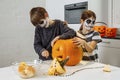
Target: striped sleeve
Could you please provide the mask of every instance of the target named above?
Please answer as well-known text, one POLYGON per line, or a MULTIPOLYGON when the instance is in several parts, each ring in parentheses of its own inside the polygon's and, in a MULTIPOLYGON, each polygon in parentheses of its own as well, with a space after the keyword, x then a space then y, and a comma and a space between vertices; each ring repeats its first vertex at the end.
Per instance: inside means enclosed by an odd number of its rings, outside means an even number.
POLYGON ((97 42, 98 43, 102 41, 102 39, 99 33, 95 31, 93 34, 92 40, 97 42))

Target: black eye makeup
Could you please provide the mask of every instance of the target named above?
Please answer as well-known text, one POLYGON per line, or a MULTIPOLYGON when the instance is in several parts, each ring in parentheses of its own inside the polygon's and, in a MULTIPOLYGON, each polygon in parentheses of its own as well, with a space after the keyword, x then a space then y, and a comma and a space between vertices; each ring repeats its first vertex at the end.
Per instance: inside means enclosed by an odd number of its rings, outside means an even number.
POLYGON ((94 24, 95 24, 95 20, 91 23, 94 24))
POLYGON ((85 21, 89 24, 91 23, 91 20, 89 19, 85 21))
POLYGON ((92 23, 93 25, 95 22, 95 20, 87 19, 86 22, 88 24, 92 23))
POLYGON ((39 24, 44 24, 45 20, 43 19, 42 18, 39 22, 39 24))
POLYGON ((40 21, 39 24, 43 24, 44 22, 45 21, 40 21))

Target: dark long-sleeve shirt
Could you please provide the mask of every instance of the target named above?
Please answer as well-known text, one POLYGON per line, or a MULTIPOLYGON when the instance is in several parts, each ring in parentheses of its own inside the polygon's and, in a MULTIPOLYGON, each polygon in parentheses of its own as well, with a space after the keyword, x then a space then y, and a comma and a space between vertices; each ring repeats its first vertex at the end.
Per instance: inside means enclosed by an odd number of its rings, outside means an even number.
POLYGON ((58 20, 55 20, 55 23, 51 25, 47 28, 44 28, 43 26, 43 28, 39 26, 38 25, 35 29, 34 44, 34 48, 36 52, 37 54, 38 52, 39 58, 39 59, 46 60, 52 59, 52 55, 51 57, 52 51, 51 42, 56 36, 60 36, 60 39, 68 39, 73 37, 77 34, 76 33, 73 29, 71 29, 65 25, 64 25, 62 21, 58 20), (41 56, 42 51, 45 51, 43 50, 48 50, 50 54, 50 56, 46 59, 45 57, 41 56))

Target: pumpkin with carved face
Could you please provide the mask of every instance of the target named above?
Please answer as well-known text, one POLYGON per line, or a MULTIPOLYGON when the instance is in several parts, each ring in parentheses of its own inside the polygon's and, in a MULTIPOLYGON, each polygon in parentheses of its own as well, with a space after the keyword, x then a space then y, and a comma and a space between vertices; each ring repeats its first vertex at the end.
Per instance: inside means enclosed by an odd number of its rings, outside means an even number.
POLYGON ((99 32, 101 37, 104 37, 106 32, 106 26, 94 26, 94 30, 99 32))
POLYGON ((61 58, 62 60, 66 59, 67 56, 69 56, 69 60, 66 64, 66 65, 71 66, 73 66, 79 64, 79 63, 82 59, 83 53, 82 47, 77 47, 72 41, 72 39, 68 39, 66 40, 58 40, 54 45, 52 49, 52 55, 53 59, 56 58, 61 58))
POLYGON ((116 35, 117 28, 107 28, 106 31, 106 37, 115 37, 116 35))

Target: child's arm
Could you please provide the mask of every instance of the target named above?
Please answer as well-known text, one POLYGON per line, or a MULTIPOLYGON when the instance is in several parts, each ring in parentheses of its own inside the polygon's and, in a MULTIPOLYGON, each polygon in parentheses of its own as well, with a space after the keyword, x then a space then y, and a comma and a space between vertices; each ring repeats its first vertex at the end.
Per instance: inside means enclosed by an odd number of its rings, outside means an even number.
POLYGON ((61 32, 60 39, 69 39, 74 37, 75 35, 76 37, 76 31, 75 31, 67 26, 68 25, 64 25, 63 21, 60 26, 60 27, 61 32))
POLYGON ((51 46, 53 47, 53 45, 54 45, 56 41, 60 39, 60 36, 58 36, 54 38, 51 42, 51 46))
POLYGON ((41 41, 41 37, 39 36, 39 32, 37 28, 35 30, 34 43, 34 48, 37 54, 40 55, 41 55, 42 52, 46 50, 43 46, 42 48, 41 41))
POLYGON ((81 47, 81 46, 87 50, 87 51, 91 53, 95 48, 97 44, 97 42, 96 41, 92 41, 89 43, 88 44, 85 40, 78 37, 74 37, 73 39, 73 43, 79 47, 81 47))

